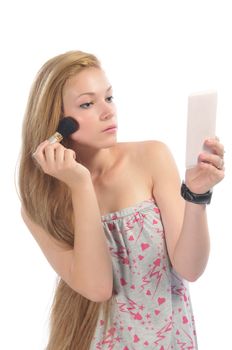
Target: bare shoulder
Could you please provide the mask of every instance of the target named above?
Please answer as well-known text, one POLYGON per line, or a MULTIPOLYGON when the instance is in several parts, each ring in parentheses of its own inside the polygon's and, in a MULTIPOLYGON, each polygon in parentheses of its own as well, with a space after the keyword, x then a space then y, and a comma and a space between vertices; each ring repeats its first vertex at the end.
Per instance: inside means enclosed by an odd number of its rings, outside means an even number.
POLYGON ((168 146, 163 142, 159 140, 144 140, 146 141, 137 142, 137 146, 139 150, 140 149, 144 156, 148 157, 148 158, 153 156, 156 155, 162 155, 168 152, 170 152, 168 146))
POLYGON ((157 140, 149 140, 135 143, 132 147, 137 155, 140 163, 149 172, 152 177, 155 188, 154 192, 160 197, 164 200, 163 195, 166 191, 165 192, 165 188, 171 187, 176 191, 178 190, 180 181, 179 173, 178 168, 173 155, 168 145, 161 141, 157 140))
POLYGON ((124 152, 129 153, 131 157, 139 162, 140 166, 143 165, 143 168, 148 170, 146 171, 151 171, 151 165, 154 172, 154 166, 165 160, 167 161, 169 160, 173 161, 173 157, 169 148, 164 142, 157 140, 146 140, 144 141, 126 142, 120 144, 124 152))
POLYGON ((156 152, 164 152, 168 149, 166 145, 162 141, 156 140, 143 140, 145 141, 140 141, 122 142, 117 144, 119 151, 120 149, 124 152, 128 152, 132 154, 130 155, 136 155, 136 156, 140 155, 148 157, 155 153, 156 152))

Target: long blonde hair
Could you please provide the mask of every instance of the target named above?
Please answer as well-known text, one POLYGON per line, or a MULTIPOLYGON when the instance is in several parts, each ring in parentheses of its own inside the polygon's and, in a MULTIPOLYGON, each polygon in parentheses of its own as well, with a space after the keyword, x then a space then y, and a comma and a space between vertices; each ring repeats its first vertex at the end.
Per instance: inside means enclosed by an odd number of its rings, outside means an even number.
MULTIPOLYGON (((22 129, 22 146, 19 173, 19 187, 22 204, 33 221, 40 225, 46 232, 56 238, 57 242, 65 243, 68 247, 73 247, 74 239, 72 216, 73 218, 73 210, 70 192, 67 186, 56 179, 44 173, 33 161, 32 154, 39 144, 55 132, 59 121, 63 116, 62 92, 65 82, 70 78, 88 67, 95 67, 100 68, 100 63, 94 55, 79 51, 70 51, 53 58, 43 65, 38 73, 30 92, 22 129)), ((90 346, 96 327, 101 307, 105 318, 105 331, 109 318, 113 297, 109 300, 101 303, 90 301, 69 287, 63 280, 59 278, 51 308, 50 321, 50 329, 47 350, 88 350, 90 346)))

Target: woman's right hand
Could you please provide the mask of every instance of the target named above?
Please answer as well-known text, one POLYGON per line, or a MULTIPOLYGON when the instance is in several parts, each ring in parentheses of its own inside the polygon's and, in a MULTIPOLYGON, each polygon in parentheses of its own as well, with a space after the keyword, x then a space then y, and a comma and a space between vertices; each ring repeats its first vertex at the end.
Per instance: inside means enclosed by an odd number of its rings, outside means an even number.
POLYGON ((37 150, 33 153, 33 157, 40 166, 45 173, 52 176, 65 183, 71 188, 73 187, 82 180, 91 175, 90 174, 89 170, 81 164, 76 161, 76 153, 71 149, 66 148, 58 142, 52 144, 47 140, 38 145, 37 150))

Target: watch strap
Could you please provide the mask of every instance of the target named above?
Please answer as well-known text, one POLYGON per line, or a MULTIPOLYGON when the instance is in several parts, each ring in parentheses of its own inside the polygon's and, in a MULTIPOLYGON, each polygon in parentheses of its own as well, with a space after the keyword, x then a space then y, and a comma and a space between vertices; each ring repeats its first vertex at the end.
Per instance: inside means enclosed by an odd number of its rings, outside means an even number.
POLYGON ((197 204, 210 204, 212 196, 212 190, 207 191, 206 193, 200 194, 193 193, 185 184, 186 183, 182 182, 181 189, 181 194, 184 199, 190 202, 197 204))

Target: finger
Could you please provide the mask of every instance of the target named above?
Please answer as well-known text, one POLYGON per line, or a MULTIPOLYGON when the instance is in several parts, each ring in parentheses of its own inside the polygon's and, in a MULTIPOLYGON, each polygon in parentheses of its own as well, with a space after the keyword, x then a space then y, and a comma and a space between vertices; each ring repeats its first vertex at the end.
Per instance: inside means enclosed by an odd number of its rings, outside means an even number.
POLYGON ((216 167, 220 170, 225 170, 224 163, 224 159, 223 158, 219 158, 221 159, 221 165, 220 163, 219 167, 216 167))
POLYGON ((43 151, 47 144, 49 144, 48 140, 46 140, 44 141, 39 144, 34 152, 33 154, 32 152, 32 156, 35 158, 39 153, 43 152, 43 151))
POLYGON ((44 150, 45 158, 47 162, 54 162, 55 160, 55 155, 56 151, 61 145, 58 143, 52 143, 54 144, 49 143, 45 146, 44 150))
POLYGON ((57 164, 62 164, 64 162, 65 156, 65 149, 64 147, 60 145, 60 147, 57 147, 55 150, 55 160, 57 164))
POLYGON ((211 150, 213 153, 218 155, 223 158, 224 156, 225 151, 224 149, 224 145, 219 142, 218 140, 214 139, 209 139, 205 141, 205 146, 206 144, 207 148, 211 149, 211 150))
POLYGON ((213 186, 224 178, 225 174, 224 169, 218 169, 210 163, 200 162, 198 165, 200 170, 202 170, 203 171, 205 175, 205 179, 209 178, 207 179, 214 182, 208 187, 213 187, 213 186))
POLYGON ((69 161, 74 159, 75 161, 76 159, 76 153, 71 149, 66 149, 65 152, 64 157, 65 161, 69 161))
POLYGON ((222 170, 224 166, 224 162, 223 158, 217 155, 208 153, 202 153, 204 154, 200 154, 199 158, 199 162, 201 162, 208 163, 212 165, 218 169, 222 170))
POLYGON ((209 138, 209 140, 215 140, 219 142, 220 142, 220 138, 218 136, 214 136, 214 137, 209 138))

